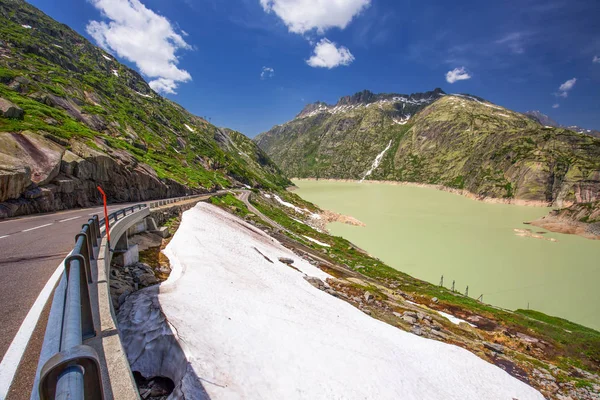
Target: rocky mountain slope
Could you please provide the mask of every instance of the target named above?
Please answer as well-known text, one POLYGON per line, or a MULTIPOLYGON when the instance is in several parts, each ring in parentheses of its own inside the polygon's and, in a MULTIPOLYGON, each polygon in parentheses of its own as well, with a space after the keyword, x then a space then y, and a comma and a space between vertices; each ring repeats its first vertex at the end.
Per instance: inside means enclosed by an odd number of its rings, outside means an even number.
POLYGON ((600 138, 600 131, 583 128, 576 126, 569 126, 561 125, 548 116, 544 114, 539 111, 528 111, 523 114, 528 116, 539 123, 544 126, 557 127, 567 129, 578 133, 587 134, 595 137, 600 138))
POLYGON ((12 216, 94 204, 98 202, 97 185, 101 185, 111 201, 136 201, 213 190, 217 188, 247 185, 263 187, 283 187, 289 183, 269 157, 249 139, 240 133, 214 126, 203 119, 191 114, 177 104, 156 94, 138 73, 121 64, 112 56, 89 42, 70 28, 53 20, 22 0, 0 0, 0 217, 12 216))
POLYGON ((303 178, 364 179, 419 182, 463 189, 482 197, 528 200, 566 205, 576 202, 588 202, 600 199, 600 140, 565 129, 542 126, 528 117, 488 102, 478 97, 463 95, 447 95, 438 89, 433 92, 408 96, 394 95, 375 95, 369 92, 363 92, 349 98, 343 98, 335 107, 320 103, 309 106, 293 120, 258 136, 255 140, 289 176, 303 178))

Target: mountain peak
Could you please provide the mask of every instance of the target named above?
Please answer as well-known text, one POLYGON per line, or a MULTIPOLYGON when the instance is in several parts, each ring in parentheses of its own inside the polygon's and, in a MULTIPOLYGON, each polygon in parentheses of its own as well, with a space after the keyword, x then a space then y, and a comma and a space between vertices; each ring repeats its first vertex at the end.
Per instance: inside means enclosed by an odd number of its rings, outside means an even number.
POLYGON ((301 118, 315 115, 324 112, 339 111, 350 108, 366 106, 370 104, 380 102, 397 103, 401 103, 421 106, 429 104, 446 94, 441 88, 437 88, 432 91, 414 93, 409 95, 405 94, 391 93, 382 93, 376 94, 366 89, 349 96, 342 96, 336 104, 331 105, 321 101, 309 104, 295 117, 301 118))

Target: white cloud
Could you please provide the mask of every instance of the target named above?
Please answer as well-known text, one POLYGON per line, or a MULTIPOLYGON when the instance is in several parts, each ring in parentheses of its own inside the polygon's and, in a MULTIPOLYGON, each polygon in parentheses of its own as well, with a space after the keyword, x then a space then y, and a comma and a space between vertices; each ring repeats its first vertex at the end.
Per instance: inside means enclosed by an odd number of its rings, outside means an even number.
POLYGON ((461 68, 456 68, 446 73, 446 81, 451 84, 455 83, 457 81, 463 80, 467 80, 471 78, 471 75, 466 71, 465 67, 459 67, 461 68))
POLYGON ((559 104, 555 104, 551 107, 554 109, 556 109, 560 107, 560 105, 559 104))
POLYGON ((576 78, 572 78, 561 84, 559 88, 559 92, 555 95, 565 98, 568 97, 568 93, 574 86, 577 80, 576 78))
POLYGON ((600 63, 600 57, 598 56, 594 56, 592 62, 595 63, 600 63))
POLYGON ((338 47, 336 44, 325 38, 316 44, 313 55, 306 61, 309 66, 317 68, 326 68, 331 69, 341 65, 346 66, 350 65, 354 61, 354 57, 347 48, 342 46, 338 47))
POLYGON ((275 72, 273 68, 269 67, 263 66, 261 73, 261 75, 260 75, 262 80, 269 78, 271 78, 275 76, 275 72))
POLYGON ((90 0, 108 21, 90 21, 85 29, 100 46, 135 64, 143 75, 154 79, 148 84, 157 92, 174 94, 179 83, 191 80, 191 76, 187 71, 177 67, 179 59, 175 52, 181 49, 192 49, 183 38, 184 33, 179 34, 167 19, 147 8, 138 0, 90 0))
POLYGON ((514 54, 523 54, 525 51, 523 42, 525 34, 520 32, 513 32, 496 41, 495 44, 506 45, 514 54))
POLYGON ((322 35, 327 29, 335 27, 343 29, 350 23, 355 16, 359 14, 370 5, 371 0, 260 0, 261 5, 267 13, 274 12, 278 17, 282 19, 290 32, 302 34, 315 29, 322 35))

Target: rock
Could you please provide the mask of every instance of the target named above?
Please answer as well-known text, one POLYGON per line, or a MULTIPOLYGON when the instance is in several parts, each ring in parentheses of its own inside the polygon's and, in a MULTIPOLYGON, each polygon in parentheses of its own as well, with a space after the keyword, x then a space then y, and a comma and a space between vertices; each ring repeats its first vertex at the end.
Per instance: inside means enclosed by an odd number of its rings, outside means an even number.
POLYGON ((504 351, 504 346, 503 346, 499 344, 487 342, 484 342, 484 347, 497 353, 502 354, 504 351))
POLYGON ((399 318, 402 318, 403 315, 397 312, 395 312, 391 313, 395 316, 399 318))
POLYGON ((434 336, 444 340, 447 339, 447 335, 438 330, 431 330, 430 333, 434 336))
POLYGON ((5 117, 3 118, 23 119, 24 111, 19 107, 10 101, 0 97, 0 116, 5 117))
POLYGON ((119 307, 124 303, 126 299, 131 293, 131 291, 127 290, 121 294, 118 298, 118 305, 119 307))
POLYGON ((438 303, 438 301, 439 301, 437 297, 433 297, 431 301, 434 303, 438 303))
POLYGON ((516 335, 518 338, 527 343, 538 343, 539 341, 539 340, 528 335, 524 334, 520 332, 517 332, 516 335))
POLYGON ((407 315, 403 315, 401 319, 408 323, 412 325, 416 324, 417 320, 416 318, 407 315))
POLYGON ((372 302, 374 298, 374 295, 368 291, 367 290, 364 294, 364 298, 366 302, 372 302))
POLYGON ((13 90, 22 94, 26 94, 28 92, 31 81, 27 78, 22 76, 19 76, 14 79, 8 86, 11 90, 13 90))
POLYGON ((0 201, 18 197, 31 182, 41 186, 49 183, 60 173, 61 159, 66 149, 40 135, 27 131, 21 133, 7 132, 0 133, 0 162, 2 178, 0 178, 0 201))
POLYGON ((411 329, 411 332, 416 335, 421 336, 422 334, 421 326, 420 328, 418 325, 414 325, 411 329))
POLYGON ((412 318, 416 320, 417 318, 418 320, 418 314, 416 312, 410 311, 405 311, 403 314, 403 316, 407 316, 412 318))
POLYGON ((279 257, 278 260, 283 263, 288 265, 292 265, 294 262, 294 260, 289 258, 281 257, 279 257))
POLYGON ((10 199, 15 199, 19 197, 31 183, 31 169, 25 165, 14 165, 18 162, 12 161, 12 157, 5 156, 0 152, 0 202, 10 199), (7 159, 11 160, 7 166, 6 163, 7 159))
POLYGON ((326 286, 324 282, 321 279, 314 277, 305 276, 304 279, 312 285, 317 288, 321 290, 325 290, 326 286))

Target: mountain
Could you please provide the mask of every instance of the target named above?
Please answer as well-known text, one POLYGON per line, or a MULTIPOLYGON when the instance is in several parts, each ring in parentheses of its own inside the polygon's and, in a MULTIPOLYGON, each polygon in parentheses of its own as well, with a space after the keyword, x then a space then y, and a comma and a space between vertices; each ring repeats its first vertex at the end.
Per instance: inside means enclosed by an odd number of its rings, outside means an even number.
POLYGON ((269 157, 249 139, 240 133, 212 125, 202 118, 193 115, 177 104, 156 94, 137 72, 119 63, 114 57, 91 43, 68 27, 53 20, 22 0, 0 0, 0 217, 12 216, 96 204, 98 200, 97 185, 101 185, 111 201, 136 201, 244 185, 268 187, 284 187, 289 183, 269 157))
POLYGON ((523 114, 527 116, 538 122, 543 126, 558 127, 570 130, 579 133, 583 134, 587 134, 595 137, 600 138, 600 131, 593 130, 579 127, 580 126, 565 126, 559 124, 548 116, 544 114, 539 111, 528 111, 523 114))
POLYGON ((548 116, 544 114, 539 111, 535 110, 536 111, 528 111, 523 114, 531 118, 535 121, 544 126, 557 127, 561 127, 558 123, 548 116))
POLYGON ((417 182, 463 189, 482 197, 530 200, 554 203, 558 205, 598 200, 600 196, 600 140, 565 129, 543 126, 524 115, 493 104, 475 96, 463 95, 447 95, 437 89, 432 92, 409 95, 376 95, 366 92, 343 98, 334 106, 318 103, 307 108, 294 119, 256 137, 254 141, 291 177, 305 178, 364 179, 417 182))

